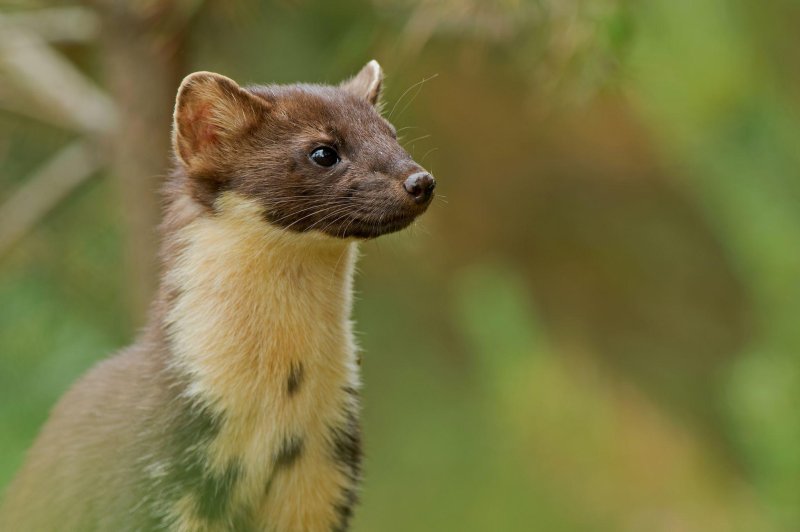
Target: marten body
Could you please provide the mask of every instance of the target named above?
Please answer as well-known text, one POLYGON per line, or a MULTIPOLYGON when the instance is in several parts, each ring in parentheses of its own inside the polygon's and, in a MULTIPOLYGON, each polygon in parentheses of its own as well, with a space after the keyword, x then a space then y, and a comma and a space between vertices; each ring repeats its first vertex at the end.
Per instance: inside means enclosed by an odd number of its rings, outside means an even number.
POLYGON ((174 136, 177 170, 166 185, 162 282, 147 328, 133 346, 98 365, 73 387, 57 405, 11 487, 0 511, 0 530, 30 531, 141 530, 217 531, 340 531, 348 528, 360 481, 359 373, 350 319, 352 274, 359 240, 403 228, 428 206, 434 182, 397 144, 392 127, 374 110, 381 82, 381 70, 373 61, 354 78, 338 87, 302 86, 241 88, 229 79, 203 72, 188 77, 181 86, 176 106, 174 136))

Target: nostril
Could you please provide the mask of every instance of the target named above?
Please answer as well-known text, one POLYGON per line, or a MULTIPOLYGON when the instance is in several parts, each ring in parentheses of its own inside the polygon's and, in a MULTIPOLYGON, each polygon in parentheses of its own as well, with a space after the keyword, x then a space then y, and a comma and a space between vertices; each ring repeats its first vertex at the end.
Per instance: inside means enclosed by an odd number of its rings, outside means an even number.
POLYGON ((430 175, 428 173, 426 184, 427 192, 430 193, 435 189, 436 185, 435 179, 430 175))
POLYGON ((430 197, 432 192, 435 187, 435 180, 428 172, 418 172, 411 175, 405 180, 404 185, 405 190, 414 197, 416 203, 420 203, 427 201, 430 197))

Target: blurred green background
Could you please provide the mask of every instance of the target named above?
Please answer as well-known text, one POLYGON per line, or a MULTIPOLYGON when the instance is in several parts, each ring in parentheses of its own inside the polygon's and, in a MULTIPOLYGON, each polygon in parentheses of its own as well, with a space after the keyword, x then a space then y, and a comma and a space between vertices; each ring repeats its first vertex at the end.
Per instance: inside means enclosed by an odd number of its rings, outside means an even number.
POLYGON ((86 368, 133 339, 154 282, 158 184, 167 168, 170 109, 180 78, 193 70, 215 70, 242 82, 338 82, 375 57, 386 70, 385 112, 401 131, 406 148, 438 178, 438 201, 411 230, 362 245, 356 317, 364 350, 366 481, 354 528, 358 531, 800 531, 800 30, 800 4, 795 0, 503 0, 242 1, 96 0, 85 4, 7 1, 0 10, 0 487, 7 484, 55 400, 86 368))

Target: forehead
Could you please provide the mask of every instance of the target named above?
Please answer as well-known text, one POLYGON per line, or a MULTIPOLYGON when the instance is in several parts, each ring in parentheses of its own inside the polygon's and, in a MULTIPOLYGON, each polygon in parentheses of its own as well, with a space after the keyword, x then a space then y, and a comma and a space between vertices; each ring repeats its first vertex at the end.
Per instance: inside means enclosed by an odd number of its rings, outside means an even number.
POLYGON ((391 134, 392 126, 384 120, 370 103, 337 87, 321 85, 298 84, 298 85, 263 87, 250 88, 255 93, 268 93, 268 98, 275 103, 277 113, 297 127, 348 137, 357 136, 391 134))

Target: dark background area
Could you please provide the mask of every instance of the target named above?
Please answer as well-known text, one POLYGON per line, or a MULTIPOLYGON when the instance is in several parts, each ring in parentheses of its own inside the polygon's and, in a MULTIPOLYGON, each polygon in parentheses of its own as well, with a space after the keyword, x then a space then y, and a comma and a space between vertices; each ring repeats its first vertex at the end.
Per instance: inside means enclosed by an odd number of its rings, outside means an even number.
POLYGON ((363 244, 355 316, 364 352, 366 480, 354 530, 762 531, 800 529, 800 79, 800 4, 794 1, 586 0, 303 1, 97 0, 85 4, 7 1, 0 8, 0 487, 8 483, 53 403, 93 363, 133 340, 155 283, 159 184, 168 167, 170 114, 179 79, 193 70, 215 70, 244 84, 264 82, 339 82, 374 57, 386 71, 384 113, 399 128, 406 148, 438 178, 438 200, 411 230, 363 244))

